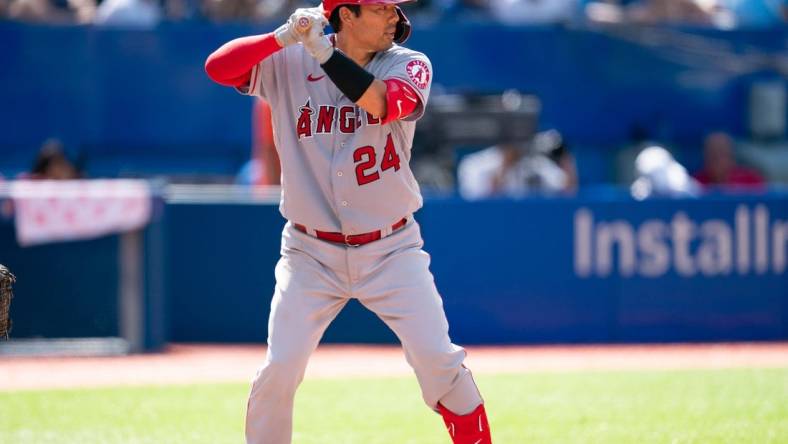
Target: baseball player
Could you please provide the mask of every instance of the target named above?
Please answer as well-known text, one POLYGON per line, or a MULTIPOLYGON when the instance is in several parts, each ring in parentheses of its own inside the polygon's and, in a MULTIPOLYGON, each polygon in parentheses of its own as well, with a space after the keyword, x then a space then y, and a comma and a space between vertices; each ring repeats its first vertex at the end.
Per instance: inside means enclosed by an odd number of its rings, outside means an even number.
POLYGON ((446 316, 429 267, 430 256, 424 252, 419 226, 411 215, 423 205, 420 190, 409 167, 415 124, 425 111, 433 75, 431 64, 426 55, 399 46, 411 33, 410 23, 398 5, 404 0, 323 0, 322 7, 297 9, 287 22, 272 33, 240 38, 226 43, 206 59, 206 72, 216 82, 267 100, 271 105, 276 146, 281 160, 282 192, 280 212, 288 221, 283 229, 281 257, 275 269, 276 285, 270 311, 267 358, 254 380, 249 397, 246 420, 246 442, 257 444, 283 444, 291 442, 294 397, 310 356, 328 325, 352 297, 377 314, 400 339, 407 359, 417 376, 425 403, 442 416, 454 443, 485 444, 491 440, 483 402, 469 370, 463 366, 465 351, 450 341, 446 316), (323 35, 328 22, 336 33, 323 35))

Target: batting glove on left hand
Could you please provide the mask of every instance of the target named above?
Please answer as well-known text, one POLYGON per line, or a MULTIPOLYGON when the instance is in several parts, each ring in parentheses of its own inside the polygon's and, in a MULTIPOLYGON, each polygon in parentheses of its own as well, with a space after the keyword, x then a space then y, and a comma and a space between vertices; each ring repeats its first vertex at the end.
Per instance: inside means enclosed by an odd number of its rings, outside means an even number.
POLYGON ((282 47, 288 46, 298 42, 308 33, 310 29, 318 27, 322 30, 328 23, 324 16, 320 7, 313 8, 299 8, 291 15, 287 22, 274 31, 275 37, 282 47))

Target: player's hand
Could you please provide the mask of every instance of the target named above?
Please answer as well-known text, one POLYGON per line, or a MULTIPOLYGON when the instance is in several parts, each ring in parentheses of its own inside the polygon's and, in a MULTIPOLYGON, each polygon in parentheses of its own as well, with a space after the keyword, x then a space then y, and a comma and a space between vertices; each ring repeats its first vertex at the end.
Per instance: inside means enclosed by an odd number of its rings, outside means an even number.
POLYGON ((287 22, 274 31, 275 37, 282 47, 285 47, 303 40, 309 33, 311 29, 317 28, 321 31, 328 23, 323 13, 322 7, 316 7, 312 8, 299 8, 291 15, 287 22))
POLYGON ((324 28, 329 24, 325 16, 322 7, 318 6, 319 7, 307 8, 300 8, 290 17, 295 23, 295 32, 298 36, 300 42, 307 38, 310 32, 314 29, 322 33, 324 28))
POLYGON ((309 29, 307 33, 300 39, 306 51, 322 65, 330 58, 334 50, 333 46, 329 40, 325 38, 324 33, 323 26, 316 26, 312 25, 309 29))

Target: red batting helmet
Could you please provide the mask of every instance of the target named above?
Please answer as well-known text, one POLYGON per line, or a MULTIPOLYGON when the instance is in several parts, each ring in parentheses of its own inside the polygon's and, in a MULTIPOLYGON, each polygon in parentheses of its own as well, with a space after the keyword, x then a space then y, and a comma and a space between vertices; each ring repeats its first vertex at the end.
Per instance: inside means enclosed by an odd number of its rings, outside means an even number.
MULTIPOLYGON (((322 5, 327 19, 329 19, 333 11, 338 7, 342 5, 361 5, 384 4, 392 4, 396 5, 402 3, 410 2, 416 0, 322 0, 322 5)), ((399 19, 396 29, 394 41, 399 44, 404 43, 409 37, 411 33, 411 23, 398 5, 396 8, 399 19)))

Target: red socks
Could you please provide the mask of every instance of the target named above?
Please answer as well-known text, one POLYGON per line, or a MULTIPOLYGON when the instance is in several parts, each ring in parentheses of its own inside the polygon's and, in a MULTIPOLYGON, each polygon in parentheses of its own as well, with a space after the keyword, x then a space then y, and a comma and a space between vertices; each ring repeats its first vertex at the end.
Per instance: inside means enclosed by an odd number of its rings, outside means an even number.
POLYGON ((480 404, 474 411, 466 415, 456 415, 438 402, 438 411, 442 416, 448 432, 451 437, 454 444, 491 444, 491 438, 490 431, 484 405, 480 404))

